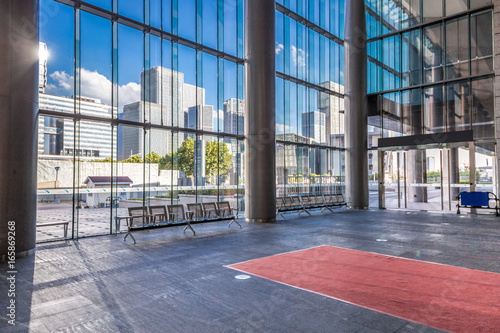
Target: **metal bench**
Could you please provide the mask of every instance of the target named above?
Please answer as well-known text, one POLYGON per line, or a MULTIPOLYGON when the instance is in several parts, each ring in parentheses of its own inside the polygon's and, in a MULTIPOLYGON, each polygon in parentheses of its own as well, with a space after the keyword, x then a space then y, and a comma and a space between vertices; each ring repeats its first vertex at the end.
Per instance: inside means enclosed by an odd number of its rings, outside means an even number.
POLYGON ((217 208, 221 217, 227 217, 232 218, 231 222, 229 224, 230 227, 232 223, 237 223, 241 230, 242 227, 237 221, 236 219, 238 215, 238 210, 237 208, 233 208, 231 207, 229 202, 225 201, 221 202, 217 202, 217 208))
POLYGON ((304 212, 310 215, 309 209, 321 209, 321 212, 328 210, 333 213, 332 207, 337 207, 348 206, 342 194, 327 194, 323 195, 319 194, 313 195, 306 195, 304 194, 299 196, 296 195, 292 196, 277 197, 276 206, 276 215, 280 215, 284 220, 284 217, 282 213, 290 211, 299 211, 299 215, 304 212))
POLYGON ((45 223, 36 224, 36 227, 45 227, 52 226, 63 225, 64 238, 66 238, 67 237, 68 229, 69 222, 67 221, 63 221, 59 222, 55 222, 45 223))
POLYGON ((183 222, 187 223, 183 230, 184 232, 188 227, 193 233, 193 235, 197 235, 196 234, 190 223, 192 221, 193 217, 193 212, 191 211, 186 212, 184 209, 184 205, 180 204, 176 205, 169 205, 167 206, 169 217, 170 215, 171 222, 183 222))
POLYGON ((174 225, 185 225, 183 231, 189 228, 193 233, 193 235, 197 235, 190 222, 201 223, 215 221, 223 219, 231 219, 229 226, 233 223, 237 224, 242 228, 236 219, 238 216, 238 209, 230 206, 229 202, 226 201, 222 202, 194 203, 186 204, 187 210, 182 204, 162 206, 134 207, 128 208, 129 216, 116 216, 117 230, 119 230, 119 224, 122 219, 125 219, 127 223, 127 232, 124 237, 124 241, 130 235, 135 244, 136 241, 132 234, 133 229, 149 229, 163 226, 174 225))
MULTIPOLYGON (((124 237, 124 241, 129 235, 133 240, 135 244, 136 241, 132 234, 132 230, 136 228, 142 228, 152 226, 154 225, 154 217, 149 214, 147 207, 128 207, 129 216, 125 218, 127 222, 127 232, 124 237)), ((122 218, 124 217, 119 217, 122 218)))

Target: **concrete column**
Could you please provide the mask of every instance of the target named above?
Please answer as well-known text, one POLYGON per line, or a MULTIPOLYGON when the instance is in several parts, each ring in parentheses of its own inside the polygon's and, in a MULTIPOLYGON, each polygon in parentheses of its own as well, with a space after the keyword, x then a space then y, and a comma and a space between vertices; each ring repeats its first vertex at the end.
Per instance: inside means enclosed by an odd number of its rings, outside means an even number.
POLYGON ((276 218, 276 182, 275 139, 275 2, 271 0, 252 0, 246 1, 245 20, 245 82, 246 110, 245 133, 245 157, 246 161, 245 182, 245 217, 248 222, 274 222, 276 218))
POLYGON ((345 6, 345 126, 346 170, 346 197, 350 199, 349 205, 356 209, 367 209, 369 204, 368 182, 367 133, 367 55, 365 11, 365 0, 347 0, 345 6))
POLYGON ((8 250, 8 221, 15 221, 15 251, 18 257, 26 256, 34 252, 36 229, 36 186, 37 140, 38 93, 38 0, 1 0, 0 5, 0 138, 0 259, 5 261, 8 250))
MULTIPOLYGON (((494 51, 495 77, 495 83, 494 87, 495 91, 495 109, 496 131, 496 148, 497 170, 497 183, 496 185, 499 192, 500 190, 500 23, 500 0, 493 0, 494 6, 494 22, 493 26, 494 32, 494 51)), ((500 193, 496 193, 497 195, 500 193)))
MULTIPOLYGON (((408 173, 408 182, 411 184, 423 184, 427 182, 426 173, 427 168, 426 165, 426 152, 423 148, 418 150, 414 149, 409 151, 407 155, 408 157, 407 171, 408 173)), ((428 202, 427 187, 422 187, 408 186, 408 202, 414 203, 417 202, 428 202)))

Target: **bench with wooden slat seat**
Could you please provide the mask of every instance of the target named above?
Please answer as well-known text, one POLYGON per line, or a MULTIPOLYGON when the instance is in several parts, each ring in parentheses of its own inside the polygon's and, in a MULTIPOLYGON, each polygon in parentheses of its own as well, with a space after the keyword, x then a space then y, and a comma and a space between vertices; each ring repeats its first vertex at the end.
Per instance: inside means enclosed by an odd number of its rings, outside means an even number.
POLYGON ((39 227, 47 227, 52 226, 63 225, 64 238, 66 238, 67 237, 69 221, 59 221, 57 222, 41 223, 37 223, 36 225, 37 229, 39 227))

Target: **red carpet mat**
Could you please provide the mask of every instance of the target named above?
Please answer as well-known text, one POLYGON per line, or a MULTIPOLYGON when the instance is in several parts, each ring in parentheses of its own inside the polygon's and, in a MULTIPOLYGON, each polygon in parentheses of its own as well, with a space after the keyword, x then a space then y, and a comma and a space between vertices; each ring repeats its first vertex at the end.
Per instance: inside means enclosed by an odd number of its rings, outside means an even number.
POLYGON ((413 260, 329 246, 321 246, 314 248, 257 259, 228 266, 239 271, 245 272, 288 285, 317 293, 394 316, 443 330, 455 332, 500 332, 500 274, 486 272, 413 260))

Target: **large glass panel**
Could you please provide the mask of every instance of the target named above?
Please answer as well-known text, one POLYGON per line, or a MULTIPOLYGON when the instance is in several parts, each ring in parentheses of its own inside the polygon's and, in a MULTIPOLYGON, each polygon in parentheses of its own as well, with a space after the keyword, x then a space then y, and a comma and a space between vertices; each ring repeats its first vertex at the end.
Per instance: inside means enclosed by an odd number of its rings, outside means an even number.
POLYGON ((494 101, 494 96, 493 81, 492 77, 487 79, 477 80, 472 81, 471 90, 471 100, 473 120, 472 127, 475 139, 491 138, 495 138, 494 113, 495 108, 494 101))
MULTIPOLYGON (((468 0, 445 0, 446 16, 447 16, 459 13, 467 10, 468 2, 468 0)), ((474 0, 471 1, 474 2, 474 0)))
POLYGON ((86 2, 97 6, 107 10, 110 11, 111 11, 111 8, 112 0, 87 0, 86 2))
POLYGON ((441 24, 437 24, 424 29, 423 37, 423 51, 424 71, 425 83, 430 83, 440 81, 443 79, 443 52, 442 33, 441 24))
POLYGON ((443 5, 442 0, 422 0, 423 14, 423 21, 424 23, 434 21, 439 19, 442 18, 443 14, 443 5))
POLYGON ((149 44, 149 51, 147 55, 146 65, 147 67, 145 71, 141 75, 141 84, 144 90, 145 118, 147 122, 160 125, 162 124, 162 111, 165 107, 162 103, 162 96, 161 91, 166 88, 166 82, 161 78, 166 74, 162 67, 162 53, 161 38, 150 34, 145 34, 147 48, 149 44))
POLYGON ((74 9, 70 7, 51 0, 40 0, 40 38, 39 61, 39 109, 46 110, 73 113, 75 112, 74 101, 72 98, 74 94, 74 50, 75 46, 74 35, 74 9))
POLYGON ((422 89, 415 89, 411 90, 410 101, 411 99, 410 121, 411 131, 412 135, 423 134, 423 130, 422 111, 423 107, 422 106, 422 89))
POLYGON ((150 5, 149 14, 149 24, 154 27, 160 29, 161 29, 162 21, 162 9, 161 11, 162 5, 162 0, 149 0, 149 7, 150 5))
POLYGON ((275 26, 276 24, 276 44, 275 48, 276 58, 276 72, 284 72, 284 15, 280 12, 276 10, 275 26))
POLYGON ((171 32, 172 30, 172 1, 170 0, 162 0, 162 30, 166 31, 167 32, 171 32))
MULTIPOLYGON (((112 89, 111 42, 111 21, 92 14, 81 12, 81 58, 80 81, 79 87, 81 92, 80 101, 77 105, 79 113, 106 118, 111 118, 112 89)), ((138 86, 135 91, 138 93, 138 86)))
POLYGON ((142 127, 120 125, 118 128, 117 147, 118 145, 118 156, 116 172, 116 178, 122 182, 116 184, 117 188, 116 192, 118 197, 120 208, 133 207, 139 207, 147 205, 149 193, 147 191, 144 164, 145 155, 144 150, 146 144, 145 140, 146 134, 142 127))
POLYGON ((284 80, 280 78, 276 77, 276 131, 277 139, 284 140, 285 136, 284 137, 285 131, 285 111, 284 84, 284 80), (283 135, 280 138, 279 135, 283 135))
POLYGON ((411 33, 406 33, 402 35, 401 42, 401 87, 408 87, 410 82, 410 52, 411 46, 409 38, 411 33))
POLYGON ((308 61, 307 57, 308 57, 306 49, 307 49, 307 28, 303 25, 297 22, 297 53, 296 57, 297 61, 297 77, 302 80, 307 80, 308 70, 308 61))
POLYGON ((446 23, 446 77, 450 79, 452 78, 465 77, 469 75, 469 50, 468 27, 468 17, 462 17, 462 18, 450 21, 446 23))
MULTIPOLYGON (((144 84, 144 37, 141 31, 119 24, 118 30, 118 100, 119 118, 139 122, 144 122, 145 111, 144 110, 144 103, 146 91, 144 84)), ((154 96, 159 94, 152 89, 149 94, 150 101, 154 102, 158 99, 154 96)), ((160 75, 156 69, 150 69, 148 73, 150 78, 154 75, 160 75)))
POLYGON ((118 0, 118 12, 119 14, 140 22, 144 22, 144 4, 143 0, 118 0))
POLYGON ((477 75, 488 74, 493 72, 493 39, 492 16, 492 11, 487 11, 472 15, 470 24, 471 28, 471 75, 477 75))
MULTIPOLYGON (((172 204, 185 204, 197 201, 195 199, 196 194, 195 181, 197 176, 198 154, 203 151, 197 147, 196 135, 180 132, 173 132, 173 138, 172 157, 174 170, 178 170, 177 179, 174 177, 173 185, 172 200, 172 204)), ((174 221, 184 220, 184 217, 178 216, 174 217, 174 221)))
POLYGON ((389 94, 384 94, 382 98, 382 109, 381 111, 383 119, 383 137, 388 137, 401 136, 402 130, 401 108, 399 99, 400 93, 391 93, 389 94))
POLYGON ((196 41, 196 0, 183 0, 181 1, 176 1, 178 5, 177 19, 178 29, 178 35, 193 41, 196 41))
POLYGON ((418 85, 422 83, 422 45, 421 30, 414 30, 410 32, 409 58, 410 74, 410 85, 418 85))
MULTIPOLYGON (((73 205, 73 189, 74 161, 73 157, 74 149, 74 125, 73 120, 54 117, 41 116, 39 119, 37 181, 37 223, 45 223, 69 221, 69 228, 67 236, 71 238, 73 234, 74 224, 72 223, 73 205)), ((40 228, 37 228, 36 238, 38 242, 64 238, 63 225, 40 228)))
POLYGON ((469 83, 466 81, 447 85, 446 96, 446 104, 448 117, 447 118, 447 131, 457 131, 470 130, 471 121, 470 116, 470 105, 469 101, 470 93, 469 83))
POLYGON ((202 59, 203 63, 202 78, 202 84, 205 94, 205 104, 203 107, 202 118, 203 130, 213 132, 218 132, 218 113, 217 90, 217 58, 209 54, 203 53, 202 59))
POLYGON ((113 183, 130 183, 130 181, 121 179, 112 178, 112 150, 117 146, 117 135, 112 129, 111 124, 103 123, 80 121, 77 125, 77 139, 75 147, 76 165, 78 169, 75 173, 76 177, 75 182, 75 194, 80 207, 89 209, 77 209, 78 236, 82 237, 86 236, 110 233, 111 211, 111 207, 119 205, 117 200, 113 200, 111 188, 113 183))
MULTIPOLYGON (((161 99, 155 103, 161 104, 162 116, 162 124, 165 126, 172 126, 172 112, 174 105, 174 101, 176 106, 178 104, 178 100, 180 97, 176 92, 175 97, 178 98, 174 100, 174 91, 173 86, 177 87, 177 83, 173 81, 174 76, 176 78, 172 69, 172 43, 169 41, 164 39, 162 42, 162 66, 160 69, 160 74, 155 76, 161 81, 161 99)), ((155 83, 155 85, 159 83, 155 83)))
POLYGON ((217 0, 206 0, 202 2, 202 27, 203 25, 202 34, 203 34, 202 39, 203 44, 214 49, 217 49, 217 0))
POLYGON ((197 103, 196 70, 196 51, 192 48, 178 44, 178 50, 179 54, 178 61, 178 66, 177 87, 174 87, 182 97, 180 100, 181 104, 178 108, 174 108, 173 122, 174 126, 185 127, 189 127, 189 115, 191 115, 191 128, 196 128, 196 107, 197 103))
POLYGON ((496 143, 477 143, 476 146, 475 162, 476 168, 476 189, 479 191, 486 191, 490 192, 497 193, 496 179, 497 179, 496 167, 495 158, 496 154, 495 153, 496 143))
POLYGON ((226 139, 219 139, 217 150, 218 152, 218 164, 220 184, 219 187, 219 201, 228 201, 232 207, 238 207, 238 197, 237 190, 240 179, 239 180, 240 175, 237 169, 238 155, 239 157, 238 147, 236 139, 224 138, 226 139))
POLYGON ((429 133, 444 132, 446 124, 445 114, 444 110, 445 106, 443 102, 443 86, 439 85, 439 86, 430 87, 424 89, 424 121, 425 133, 429 133))
POLYGON ((421 15, 420 0, 410 0, 406 1, 402 1, 403 6, 407 6, 408 17, 409 25, 412 26, 419 24, 421 21, 421 15), (407 5, 404 4, 407 3, 407 5))
POLYGON ((217 164, 218 158, 218 154, 217 137, 213 136, 204 135, 201 139, 201 149, 205 152, 197 156, 202 156, 205 166, 201 168, 202 176, 202 182, 203 188, 200 192, 201 195, 198 198, 198 202, 218 202, 218 188, 217 184, 218 172, 217 164))
POLYGON ((238 128, 243 127, 244 111, 244 101, 238 98, 237 65, 233 62, 224 60, 224 69, 223 76, 224 80, 223 84, 224 88, 223 93, 223 112, 224 126, 222 132, 233 134, 238 134, 238 128))
POLYGON ((224 52, 229 54, 236 55, 237 53, 237 4, 236 0, 224 0, 224 52))
POLYGON ((470 0, 470 9, 473 9, 477 8, 491 4, 493 2, 490 0, 470 0))

